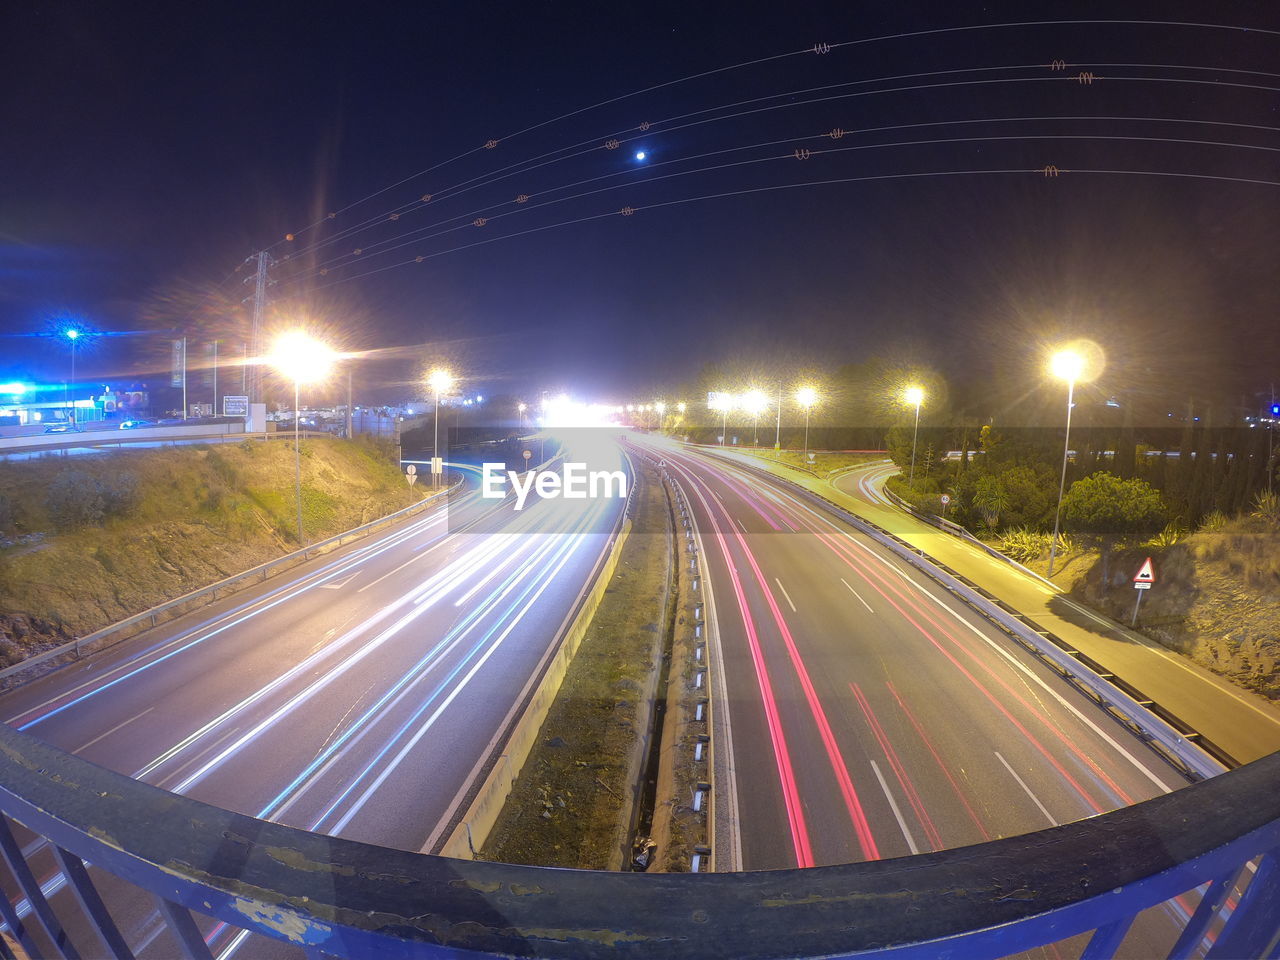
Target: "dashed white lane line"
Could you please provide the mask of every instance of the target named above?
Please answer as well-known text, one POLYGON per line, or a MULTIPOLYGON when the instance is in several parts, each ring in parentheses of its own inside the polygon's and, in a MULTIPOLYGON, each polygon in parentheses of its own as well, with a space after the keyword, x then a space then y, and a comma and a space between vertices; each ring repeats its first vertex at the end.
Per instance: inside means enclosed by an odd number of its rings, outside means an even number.
POLYGON ((775 577, 775 581, 787 602, 793 612, 798 612, 794 603, 779 579, 775 577))
POLYGON ((78 754, 114 733, 130 723, 140 718, 155 709, 153 706, 98 735, 86 743, 72 751, 72 753, 78 754))
POLYGON ((873 759, 870 763, 894 814, 910 850, 913 855, 920 852, 918 846, 911 833, 892 793, 876 762, 873 759))
POLYGON ((1046 818, 1052 826, 1058 826, 1059 822, 1052 816, 1044 805, 1007 761, 998 751, 994 751, 995 755, 1010 774, 1035 805, 1046 818))
POLYGON ((842 582, 848 589, 862 604, 868 611, 874 614, 874 610, 867 602, 847 581, 842 578, 840 578, 842 582))

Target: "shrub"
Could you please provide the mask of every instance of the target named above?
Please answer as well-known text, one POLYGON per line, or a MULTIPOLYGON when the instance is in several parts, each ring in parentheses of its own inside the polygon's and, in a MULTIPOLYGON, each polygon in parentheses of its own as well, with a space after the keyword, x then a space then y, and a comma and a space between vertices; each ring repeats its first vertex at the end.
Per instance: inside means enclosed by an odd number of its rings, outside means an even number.
POLYGON ((1271 491, 1263 491, 1256 496, 1251 516, 1255 519, 1261 520, 1272 525, 1280 525, 1280 496, 1271 491))
POLYGON ((1006 532, 998 541, 998 549, 1013 559, 1023 563, 1037 559, 1049 549, 1052 538, 1051 534, 1023 527, 1006 532))
POLYGON ((123 516, 133 511, 142 499, 138 477, 134 473, 122 472, 114 476, 109 484, 100 484, 104 513, 109 516, 123 516))
POLYGON ((68 470, 59 474, 49 486, 45 501, 45 507, 53 524, 59 529, 68 529, 102 522, 105 510, 101 487, 96 479, 82 471, 68 470))
POLYGON ((1175 521, 1169 523, 1159 532, 1146 542, 1145 546, 1161 549, 1171 547, 1185 540, 1190 533, 1179 522, 1175 521))

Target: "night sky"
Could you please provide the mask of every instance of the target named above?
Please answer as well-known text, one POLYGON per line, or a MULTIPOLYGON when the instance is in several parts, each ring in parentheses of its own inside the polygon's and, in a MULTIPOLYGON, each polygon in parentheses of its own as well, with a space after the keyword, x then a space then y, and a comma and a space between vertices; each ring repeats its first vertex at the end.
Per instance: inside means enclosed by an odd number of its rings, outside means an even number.
POLYGON ((1002 384, 990 414, 1038 375, 1036 355, 1055 336, 1091 335, 1111 358, 1099 389, 1238 397, 1266 389, 1276 377, 1280 201, 1280 33, 1280 7, 1272 3, 745 4, 741 3, 174 4, 6 3, 0 35, 0 379, 65 377, 65 346, 48 335, 58 317, 74 316, 105 334, 81 357, 83 377, 138 377, 160 368, 166 330, 234 339, 246 255, 272 250, 275 318, 307 318, 354 350, 382 349, 361 374, 366 392, 395 400, 421 365, 443 358, 468 374, 477 391, 511 393, 560 388, 618 396, 678 388, 709 361, 766 377, 889 355, 939 367, 971 408, 1002 384), (1261 28, 1252 32, 1111 24, 1038 25, 871 40, 895 33, 1065 17, 1204 21, 1261 28))

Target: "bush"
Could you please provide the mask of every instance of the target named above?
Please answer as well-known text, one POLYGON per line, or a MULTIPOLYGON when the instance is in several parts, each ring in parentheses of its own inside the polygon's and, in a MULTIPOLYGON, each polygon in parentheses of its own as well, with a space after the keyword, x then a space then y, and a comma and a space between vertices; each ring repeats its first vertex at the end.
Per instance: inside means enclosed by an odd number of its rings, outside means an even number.
POLYGON ((1167 525, 1158 533, 1146 542, 1144 546, 1160 549, 1171 547, 1185 540, 1189 534, 1188 530, 1175 520, 1167 525))
POLYGON ((45 506, 53 525, 61 530, 100 523, 105 515, 105 509, 101 486, 95 478, 79 470, 68 470, 59 474, 50 485, 45 500, 45 506))
POLYGON ((123 472, 114 476, 111 483, 101 485, 104 511, 107 516, 123 516, 133 511, 142 499, 138 477, 131 473, 123 472))
POLYGON ((1008 531, 997 542, 998 549, 1013 559, 1023 563, 1040 558, 1050 547, 1052 539, 1051 534, 1029 529, 1024 527, 1008 531))
POLYGON ((140 486, 136 474, 121 473, 114 476, 110 484, 82 471, 68 470, 58 475, 49 487, 45 501, 45 507, 54 526, 60 529, 73 529, 78 527, 99 524, 108 517, 125 515, 133 511, 141 500, 140 486))

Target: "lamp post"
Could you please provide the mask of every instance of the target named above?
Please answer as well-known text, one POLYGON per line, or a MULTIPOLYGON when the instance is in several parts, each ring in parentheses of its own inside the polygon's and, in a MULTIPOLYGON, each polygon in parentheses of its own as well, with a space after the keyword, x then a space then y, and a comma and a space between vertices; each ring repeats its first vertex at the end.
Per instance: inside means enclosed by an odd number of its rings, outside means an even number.
POLYGON ((734 407, 735 399, 732 394, 725 392, 714 392, 708 402, 711 409, 722 414, 722 431, 720 437, 720 446, 725 446, 727 431, 727 414, 734 407))
POLYGON ((813 387, 805 386, 798 389, 796 393, 796 402, 805 410, 804 463, 808 462, 809 425, 810 411, 817 398, 816 392, 813 387))
POLYGON ((442 368, 434 368, 428 376, 428 383, 434 393, 434 408, 433 459, 433 485, 438 485, 440 476, 436 471, 435 460, 439 458, 438 445, 439 410, 441 393, 448 389, 454 381, 453 375, 448 371, 442 368))
POLYGON ((753 446, 759 447, 758 430, 760 414, 767 408, 767 399, 761 390, 753 389, 743 395, 741 399, 744 410, 753 417, 753 446))
POLYGON ((295 412, 294 421, 295 443, 295 495, 297 515, 297 530, 299 544, 305 545, 301 491, 300 440, 300 387, 302 383, 318 383, 327 377, 337 357, 331 348, 301 331, 292 331, 281 336, 276 342, 270 358, 272 364, 282 375, 293 380, 295 391, 295 412))
POLYGON ((524 427, 524 416, 527 409, 527 404, 524 402, 519 402, 517 406, 518 416, 518 431, 523 431, 524 427))
POLYGON ((776 458, 780 459, 780 434, 783 390, 779 384, 777 396, 777 413, 776 422, 775 445, 774 449, 776 458))
POLYGON ((76 348, 81 331, 74 327, 70 327, 65 330, 65 335, 69 342, 70 348, 70 380, 68 384, 68 391, 64 391, 64 402, 69 405, 71 418, 73 423, 78 421, 74 406, 74 385, 76 377, 76 348))
POLYGON ((915 406, 915 425, 913 433, 913 438, 911 462, 909 474, 909 485, 913 485, 918 435, 918 430, 921 406, 925 395, 923 389, 917 386, 907 387, 903 394, 903 399, 907 404, 915 406))
POLYGON ((1065 481, 1069 452, 1069 438, 1073 404, 1074 385, 1084 371, 1084 358, 1074 350, 1065 349, 1057 352, 1050 358, 1050 371, 1056 377, 1067 382, 1068 386, 1066 418, 1066 427, 1059 494, 1055 511, 1055 518, 1047 576, 1052 577, 1056 558, 1056 551, 1060 525, 1060 515, 1065 486, 1065 481))

